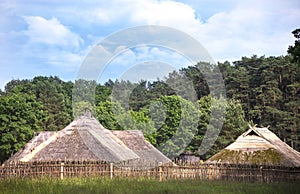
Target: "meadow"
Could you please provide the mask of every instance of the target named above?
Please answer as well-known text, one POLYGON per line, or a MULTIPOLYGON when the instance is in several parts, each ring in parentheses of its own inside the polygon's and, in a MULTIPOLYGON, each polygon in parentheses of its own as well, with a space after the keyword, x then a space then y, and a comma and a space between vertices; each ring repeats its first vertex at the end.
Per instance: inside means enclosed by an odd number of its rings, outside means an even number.
POLYGON ((132 179, 118 178, 114 179, 104 178, 71 178, 62 180, 54 178, 50 178, 32 179, 26 178, 24 179, 0 179, 0 193, 7 194, 14 194, 12 193, 23 194, 53 193, 57 194, 61 193, 65 194, 72 193, 110 193, 114 194, 131 193, 141 193, 145 194, 150 193, 215 193, 289 193, 300 193, 300 186, 299 182, 291 183, 265 183, 253 182, 255 183, 238 182, 199 180, 168 180, 160 182, 155 179, 132 179))

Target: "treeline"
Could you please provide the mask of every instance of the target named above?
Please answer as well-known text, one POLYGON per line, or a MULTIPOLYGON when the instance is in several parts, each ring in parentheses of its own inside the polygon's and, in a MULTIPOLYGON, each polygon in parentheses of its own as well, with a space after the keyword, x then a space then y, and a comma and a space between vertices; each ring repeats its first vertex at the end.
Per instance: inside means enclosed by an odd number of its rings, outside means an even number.
MULTIPOLYGON (((12 80, 5 86, 5 90, 1 91, 0 102, 0 161, 4 161, 13 153, 17 151, 39 131, 54 131, 61 130, 73 120, 75 116, 80 115, 79 111, 89 106, 93 109, 93 113, 103 126, 112 130, 137 129, 143 131, 147 139, 154 145, 173 157, 172 153, 168 152, 171 148, 176 154, 188 151, 199 154, 199 146, 205 150, 205 145, 201 145, 204 139, 207 128, 218 137, 208 152, 200 154, 202 158, 206 159, 232 142, 247 129, 247 123, 254 123, 260 126, 267 126, 282 139, 297 150, 300 148, 299 135, 300 118, 299 114, 299 102, 300 84, 299 67, 295 62, 291 62, 290 56, 272 57, 260 57, 254 56, 250 58, 245 57, 231 64, 227 62, 214 65, 202 63, 173 72, 164 80, 159 80, 152 82, 143 80, 138 83, 132 83, 128 81, 114 81, 110 80, 104 84, 98 84, 94 81, 77 80, 76 83, 63 81, 57 77, 45 77, 39 76, 29 80, 12 80), (201 71, 205 69, 213 75, 216 68, 220 69, 224 79, 226 90, 226 96, 211 97, 207 82, 201 71), (186 84, 182 81, 185 76, 191 81, 196 96, 195 100, 190 100, 186 84), (223 127, 219 134, 218 127, 213 124, 223 122, 223 127), (221 114, 217 118, 211 118, 212 112, 221 114), (225 117, 220 113, 226 111, 225 117)), ((216 83, 213 87, 216 91, 219 87, 216 83)), ((207 138, 206 143, 215 140, 207 138)))
POLYGON ((268 57, 270 58, 252 56, 252 58, 244 58, 240 61, 234 62, 232 66, 229 63, 219 64, 219 66, 222 70, 225 80, 226 89, 228 97, 239 100, 242 104, 246 117, 244 118, 248 121, 252 120, 253 122, 263 126, 270 126, 270 129, 278 135, 283 140, 297 150, 299 150, 300 142, 299 136, 300 118, 299 112, 300 106, 300 69, 298 64, 291 62, 290 56, 280 57, 268 57))

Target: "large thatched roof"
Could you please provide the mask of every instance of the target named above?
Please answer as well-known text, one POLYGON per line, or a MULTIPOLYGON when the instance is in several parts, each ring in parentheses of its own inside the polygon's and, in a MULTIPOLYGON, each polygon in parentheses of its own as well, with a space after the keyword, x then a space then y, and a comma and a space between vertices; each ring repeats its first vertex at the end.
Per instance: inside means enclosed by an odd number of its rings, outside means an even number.
POLYGON ((261 165, 284 166, 288 166, 292 167, 296 166, 300 166, 300 153, 298 152, 282 141, 272 132, 267 128, 259 128, 250 126, 250 129, 237 138, 235 142, 231 144, 205 162, 208 163, 215 163, 238 164, 250 164, 261 165))
POLYGON ((45 162, 54 161, 77 161, 79 160, 102 161, 118 163, 124 162, 128 164, 135 164, 145 162, 158 164, 160 162, 165 163, 172 162, 148 142, 145 139, 141 131, 134 130, 126 131, 111 131, 103 127, 95 118, 88 116, 81 116, 72 122, 62 130, 57 132, 41 132, 25 145, 25 147, 15 154, 6 162, 19 161, 24 162, 41 161, 45 162))

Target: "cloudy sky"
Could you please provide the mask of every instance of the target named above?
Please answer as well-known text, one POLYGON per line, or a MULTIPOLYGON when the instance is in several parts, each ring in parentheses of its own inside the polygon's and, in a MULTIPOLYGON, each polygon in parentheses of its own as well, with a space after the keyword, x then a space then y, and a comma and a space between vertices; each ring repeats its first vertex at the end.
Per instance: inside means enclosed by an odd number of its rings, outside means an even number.
MULTIPOLYGON (((94 45, 103 40, 111 34, 125 29, 142 25, 157 25, 175 28, 191 36, 201 43, 215 61, 234 61, 246 56, 258 55, 273 56, 285 55, 288 45, 292 45, 294 41, 291 31, 299 27, 300 15, 300 0, 224 0, 172 0, 165 1, 153 0, 88 0, 84 1, 78 0, 67 1, 55 0, 48 1, 38 0, 0 0, 0 88, 3 89, 5 84, 12 79, 32 78, 38 75, 56 75, 66 81, 75 79, 79 69, 85 58, 94 45)), ((117 73, 121 66, 129 68, 130 64, 146 62, 148 68, 151 60, 161 62, 157 64, 169 64, 167 68, 174 66, 186 65, 187 61, 176 53, 164 48, 146 47, 138 47, 125 51, 116 56, 106 68, 107 74, 102 77, 101 82, 109 78, 114 79, 122 76, 117 73)))

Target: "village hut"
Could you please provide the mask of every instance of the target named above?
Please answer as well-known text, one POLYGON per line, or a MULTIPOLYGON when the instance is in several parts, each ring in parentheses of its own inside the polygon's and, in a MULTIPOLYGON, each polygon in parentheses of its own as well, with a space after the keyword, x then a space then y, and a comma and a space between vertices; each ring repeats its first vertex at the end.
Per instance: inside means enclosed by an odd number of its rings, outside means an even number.
POLYGON ((135 162, 135 166, 140 166, 141 168, 143 164, 144 167, 149 167, 156 166, 160 164, 170 164, 173 162, 163 154, 151 144, 146 140, 141 130, 115 130, 111 132, 122 141, 127 147, 135 152, 139 157, 140 158, 131 162, 135 162))
POLYGON ((68 161, 96 161, 117 163, 126 162, 130 162, 134 165, 133 161, 143 161, 143 157, 146 161, 150 158, 158 162, 165 163, 171 161, 148 143, 141 132, 123 132, 127 137, 122 137, 121 133, 111 131, 103 127, 95 118, 88 115, 80 116, 62 130, 57 132, 41 132, 25 145, 23 149, 20 150, 4 163, 19 162, 45 162, 68 161), (122 138, 120 140, 114 133, 118 135, 122 138), (149 155, 145 154, 149 151, 149 155), (132 135, 135 137, 128 137, 132 135))
POLYGON ((210 164, 214 163, 225 164, 236 164, 259 165, 275 166, 296 167, 300 167, 300 153, 293 149, 267 128, 265 127, 261 128, 249 126, 249 130, 244 133, 240 136, 234 142, 218 153, 213 156, 205 162, 210 164))

